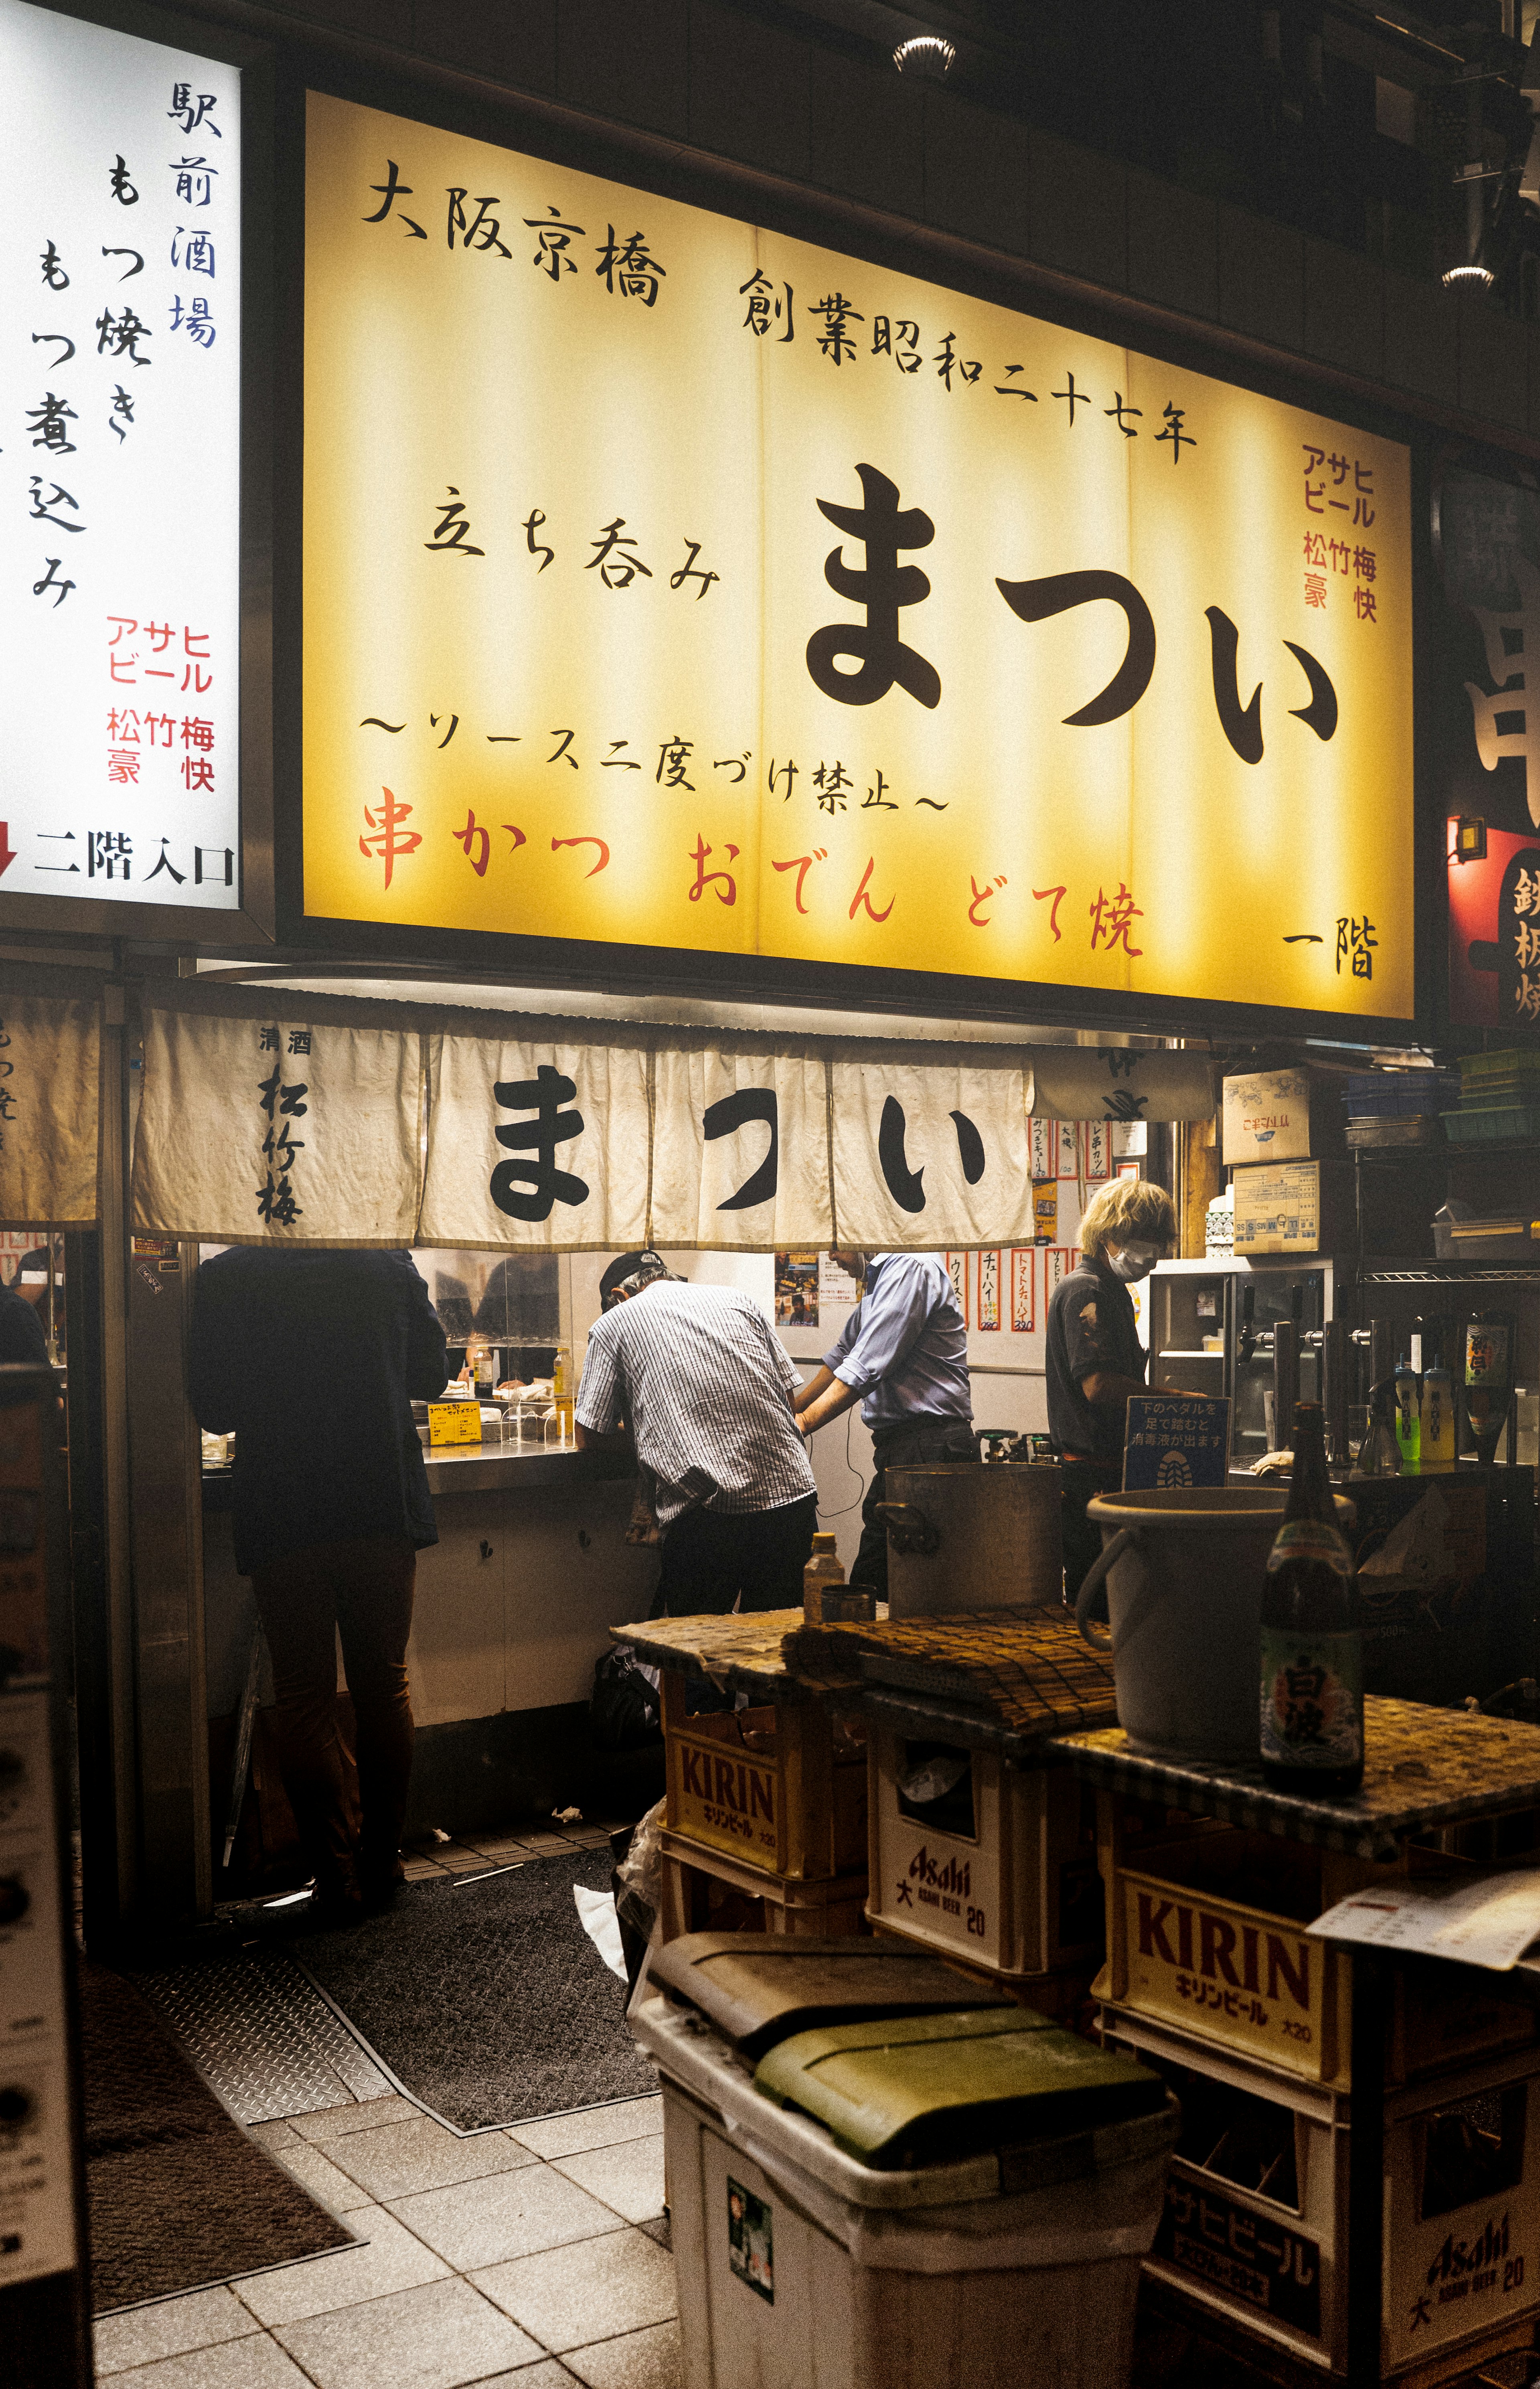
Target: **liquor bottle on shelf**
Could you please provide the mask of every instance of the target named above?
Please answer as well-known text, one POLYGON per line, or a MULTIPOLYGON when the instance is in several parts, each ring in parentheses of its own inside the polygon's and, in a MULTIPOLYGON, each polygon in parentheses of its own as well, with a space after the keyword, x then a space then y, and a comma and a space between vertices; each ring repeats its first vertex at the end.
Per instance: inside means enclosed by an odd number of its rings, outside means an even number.
POLYGON ((1294 1412, 1293 1470, 1286 1513, 1267 1562, 1261 1613, 1260 1754, 1264 1773, 1276 1788, 1305 1796, 1328 1796, 1354 1791, 1362 1780, 1364 1756, 1362 1643, 1353 1560, 1338 1526, 1325 1457, 1321 1407, 1301 1402, 1294 1412))
POLYGON ((1516 1322, 1512 1315, 1488 1310, 1468 1323, 1464 1331, 1464 1359, 1462 1392, 1467 1423, 1482 1465, 1491 1466, 1508 1418, 1513 1382, 1512 1358, 1516 1322))
POLYGON ((1456 1454, 1453 1382, 1449 1371, 1438 1361, 1424 1367, 1419 1427, 1419 1474, 1447 1473, 1456 1467, 1456 1454))
POLYGON ((1403 1355, 1394 1378, 1396 1407, 1395 1429, 1401 1454, 1401 1473, 1410 1475, 1419 1474, 1421 1388, 1418 1373, 1403 1355))

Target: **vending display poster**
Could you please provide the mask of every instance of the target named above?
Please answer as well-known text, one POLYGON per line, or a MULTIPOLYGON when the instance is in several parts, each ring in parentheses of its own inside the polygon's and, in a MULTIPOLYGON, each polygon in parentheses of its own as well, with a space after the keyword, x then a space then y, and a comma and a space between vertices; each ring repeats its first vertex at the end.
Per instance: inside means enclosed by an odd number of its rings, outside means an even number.
POLYGON ((1390 440, 908 275, 668 198, 316 93, 307 100, 302 907, 310 920, 542 937, 999 979, 1086 991, 1406 1017, 1413 1008, 1409 451, 1390 440))

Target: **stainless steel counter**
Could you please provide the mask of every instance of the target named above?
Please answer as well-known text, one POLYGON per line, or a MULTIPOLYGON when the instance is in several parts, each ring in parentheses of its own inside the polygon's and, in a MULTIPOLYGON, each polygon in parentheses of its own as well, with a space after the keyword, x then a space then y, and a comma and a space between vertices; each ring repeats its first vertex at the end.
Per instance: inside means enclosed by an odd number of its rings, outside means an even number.
MULTIPOLYGON (((424 1452, 429 1491, 436 1496, 508 1489, 515 1491, 615 1481, 635 1476, 634 1464, 628 1455, 574 1449, 505 1449, 494 1444, 440 1448, 424 1452)), ((203 1479, 205 1510, 228 1509, 233 1472, 227 1467, 205 1469, 203 1479)))
POLYGON ((506 1448, 483 1444, 429 1450, 425 1455, 427 1482, 433 1495, 500 1489, 519 1490, 555 1486, 578 1486, 590 1482, 606 1482, 635 1476, 634 1464, 629 1455, 567 1448, 554 1450, 506 1448))

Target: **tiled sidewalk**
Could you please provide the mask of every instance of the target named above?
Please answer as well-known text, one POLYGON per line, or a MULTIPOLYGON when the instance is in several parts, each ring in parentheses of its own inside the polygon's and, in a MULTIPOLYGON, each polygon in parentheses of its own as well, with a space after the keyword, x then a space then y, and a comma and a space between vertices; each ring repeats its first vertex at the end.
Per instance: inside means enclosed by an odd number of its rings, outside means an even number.
POLYGON ((603 1823, 558 1825, 554 1819, 550 1829, 435 1839, 418 1836, 410 1839, 403 1855, 407 1880, 424 1880, 439 1875, 480 1872, 534 1858, 563 1854, 576 1848, 594 1848, 608 1846, 614 1827, 603 1823))
POLYGON ((396 2095, 254 2127, 253 2136, 366 2243, 106 2319, 96 2325, 96 2371, 121 2389, 462 2389, 468 2383, 518 2383, 518 2389, 679 2389, 674 2271, 664 2233, 661 2100, 650 2098, 462 2140, 396 2095))

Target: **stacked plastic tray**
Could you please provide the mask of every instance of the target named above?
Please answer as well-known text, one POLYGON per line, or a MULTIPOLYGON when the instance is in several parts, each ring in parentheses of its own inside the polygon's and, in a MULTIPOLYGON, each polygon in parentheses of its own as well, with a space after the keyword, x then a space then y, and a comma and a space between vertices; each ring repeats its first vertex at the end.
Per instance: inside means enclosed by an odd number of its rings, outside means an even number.
POLYGON ((1417 1070, 1349 1073, 1343 1096, 1347 1115, 1347 1139, 1350 1149, 1368 1150, 1434 1143, 1440 1141, 1439 1116, 1460 1094, 1460 1081, 1457 1071, 1420 1069, 1417 1070))
POLYGON ((1521 1049, 1461 1058, 1458 1108, 1442 1114, 1446 1138, 1457 1145, 1497 1144, 1540 1141, 1540 1050, 1521 1049))

